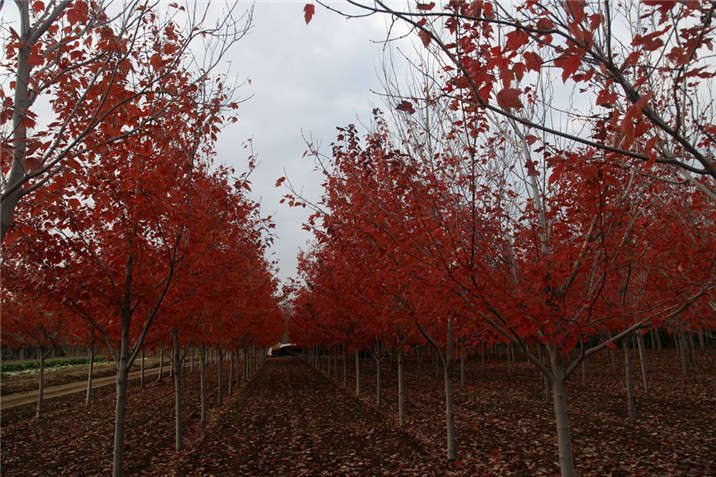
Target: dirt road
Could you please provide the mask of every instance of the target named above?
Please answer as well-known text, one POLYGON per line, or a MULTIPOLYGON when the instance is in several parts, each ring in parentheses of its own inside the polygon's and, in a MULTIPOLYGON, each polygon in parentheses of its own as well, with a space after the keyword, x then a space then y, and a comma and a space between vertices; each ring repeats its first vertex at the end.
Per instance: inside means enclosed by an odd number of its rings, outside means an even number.
POLYGON ((152 470, 158 474, 197 475, 243 475, 248 476, 273 475, 445 475, 434 462, 434 456, 429 456, 411 437, 389 425, 381 415, 341 391, 337 387, 297 358, 274 358, 266 363, 237 398, 231 401, 227 410, 211 424, 204 436, 191 444, 178 461, 152 470))
MULTIPOLYGON (((37 390, 25 392, 16 393, 0 396, 0 410, 5 410, 20 406, 37 402, 37 390)), ((50 399, 74 393, 82 392, 86 392, 87 386, 86 380, 74 382, 65 384, 45 387, 43 394, 44 399, 50 399)), ((93 389, 104 386, 116 383, 116 376, 112 375, 93 379, 93 389)), ((145 378, 158 374, 159 368, 145 369, 145 378)), ((129 379, 139 379, 142 371, 134 371, 129 374, 129 379)), ((168 372, 165 368, 164 373, 168 372)))

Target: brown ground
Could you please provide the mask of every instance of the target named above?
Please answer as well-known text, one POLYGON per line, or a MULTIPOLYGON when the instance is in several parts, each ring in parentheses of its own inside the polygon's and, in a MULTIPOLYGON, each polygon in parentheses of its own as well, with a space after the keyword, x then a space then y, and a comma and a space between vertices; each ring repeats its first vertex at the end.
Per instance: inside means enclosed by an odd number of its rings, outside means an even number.
MULTIPOLYGON (((211 406, 209 423, 203 428, 198 422, 198 373, 187 373, 184 415, 187 421, 186 448, 180 455, 173 451, 173 387, 168 379, 140 390, 136 383, 130 386, 127 427, 126 475, 494 475, 553 475, 557 472, 554 421, 551 407, 545 404, 541 379, 529 365, 519 362, 514 376, 507 378, 504 363, 469 362, 465 389, 456 389, 457 462, 448 463, 444 457, 444 421, 441 384, 426 375, 428 361, 419 374, 413 361, 409 366, 407 384, 408 426, 401 432, 396 423, 395 374, 388 359, 384 364, 384 407, 374 409, 374 366, 362 360, 362 398, 356 399, 296 358, 270 359, 244 388, 227 399, 223 407, 216 406, 216 365, 211 366, 209 379, 211 406)), ((589 363, 587 385, 581 385, 579 372, 570 379, 569 402, 578 475, 596 476, 632 476, 715 475, 716 435, 713 431, 716 405, 712 354, 700 354, 688 377, 681 377, 673 351, 650 357, 652 391, 647 397, 641 388, 638 368, 634 370, 640 421, 631 425, 626 417, 622 368, 612 369, 606 358, 589 363)), ((72 396, 49 401, 46 417, 41 421, 30 419, 31 405, 2 412, 2 475, 106 475, 110 469, 114 394, 111 385, 97 390, 98 397, 88 410, 72 396)), ((349 388, 354 385, 353 375, 348 375, 349 388)), ((347 369, 352 373, 352 359, 347 369)))

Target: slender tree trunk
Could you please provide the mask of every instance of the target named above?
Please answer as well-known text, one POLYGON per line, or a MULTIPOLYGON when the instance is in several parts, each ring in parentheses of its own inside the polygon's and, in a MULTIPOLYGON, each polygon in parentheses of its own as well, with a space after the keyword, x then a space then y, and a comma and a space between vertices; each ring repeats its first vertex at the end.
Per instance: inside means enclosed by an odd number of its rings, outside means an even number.
POLYGON ((171 332, 173 344, 173 356, 175 399, 175 449, 180 452, 183 448, 183 433, 182 410, 182 393, 181 372, 182 368, 180 363, 179 348, 178 330, 174 327, 171 332))
POLYGON ((643 384, 644 390, 645 395, 648 395, 648 375, 649 373, 646 352, 644 344, 643 335, 637 333, 636 338, 638 349, 640 361, 640 366, 643 384))
POLYGON ((207 408, 206 385, 206 349, 203 343, 200 348, 200 405, 201 409, 200 414, 200 420, 201 424, 206 424, 207 416, 207 408))
POLYGON ((397 350, 398 378, 398 399, 399 421, 400 426, 404 426, 406 422, 405 401, 405 394, 404 371, 404 353, 402 349, 397 350))
POLYGON ((661 334, 659 329, 655 329, 654 332, 656 339, 656 345, 658 350, 660 351, 664 348, 663 347, 661 339, 661 334))
POLYGON ((694 365, 696 361, 695 349, 695 345, 692 332, 687 332, 688 343, 689 357, 690 364, 694 365))
POLYGON ((551 380, 558 441, 558 449, 561 477, 575 477, 575 472, 572 447, 571 442, 571 431, 569 422, 566 389, 566 372, 562 358, 557 351, 548 346, 548 350, 553 378, 551 380))
POLYGON ((223 404, 222 381, 223 354, 223 352, 220 347, 217 354, 218 364, 217 369, 218 367, 218 405, 220 406, 223 404))
POLYGON ((39 375, 38 392, 38 396, 36 408, 36 418, 40 420, 42 413, 42 409, 44 389, 44 374, 45 354, 44 349, 40 347, 40 360, 39 375))
POLYGON ((465 353, 464 350, 461 354, 460 359, 460 389, 464 388, 465 382, 465 353))
POLYGON ((230 351, 229 354, 229 366, 228 383, 227 381, 228 387, 228 395, 231 396, 233 392, 232 385, 233 387, 233 376, 234 360, 234 356, 232 351, 230 351))
POLYGON ((160 348, 159 365, 159 371, 157 381, 161 381, 163 377, 163 376, 164 349, 162 345, 160 348))
POLYGON ((446 428, 447 434, 447 455, 449 460, 454 460, 456 455, 456 450, 454 422, 453 389, 449 373, 451 365, 453 346, 454 331, 452 319, 448 318, 445 356, 443 360, 443 373, 445 397, 446 428))
POLYGON ((633 394, 632 371, 628 338, 622 338, 622 344, 624 349, 626 382, 626 388, 628 411, 629 419, 633 424, 636 420, 636 408, 633 394))
POLYGON ((346 345, 344 344, 342 345, 343 369, 343 388, 347 390, 347 375, 346 354, 346 345))
POLYGON ((145 386, 145 352, 143 348, 141 352, 140 371, 140 387, 143 389, 145 386))
POLYGON ((704 335, 703 331, 702 331, 698 333, 698 337, 699 345, 700 349, 702 352, 706 350, 704 335))
POLYGON ((361 395, 360 394, 360 367, 359 354, 359 350, 355 350, 355 391, 357 396, 361 395))
POLYGON ((687 375, 687 371, 688 365, 686 352, 686 341, 683 335, 683 332, 679 332, 679 334, 675 336, 675 343, 678 338, 678 344, 679 354, 681 362, 682 371, 682 375, 685 376, 687 375))
POLYGON ((89 348, 89 353, 88 374, 86 394, 85 405, 89 406, 91 399, 91 395, 93 376, 93 367, 94 363, 95 351, 94 344, 91 344, 89 348))
POLYGON ((190 371, 193 372, 194 364, 194 354, 195 350, 193 346, 190 349, 190 371))
POLYGON ((116 399, 115 422, 113 456, 113 477, 120 477, 122 473, 122 464, 124 445, 124 429, 126 406, 127 386, 129 367, 129 327, 127 323, 122 332, 119 359, 117 364, 116 399))
POLYGON ((377 351, 375 359, 376 361, 376 407, 380 408, 381 406, 382 389, 381 388, 381 363, 382 359, 379 342, 376 346, 377 351))

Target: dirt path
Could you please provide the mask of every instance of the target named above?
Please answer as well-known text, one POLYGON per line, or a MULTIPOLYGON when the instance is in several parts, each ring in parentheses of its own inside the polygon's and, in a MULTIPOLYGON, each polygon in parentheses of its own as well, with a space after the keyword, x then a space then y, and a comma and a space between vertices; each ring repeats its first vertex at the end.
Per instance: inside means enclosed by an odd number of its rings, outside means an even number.
POLYGON ((195 475, 406 475, 444 475, 435 462, 410 436, 388 425, 382 416, 341 391, 337 387, 297 358, 274 358, 266 363, 238 396, 231 400, 225 412, 211 423, 204 436, 192 443, 178 460, 152 470, 158 474, 195 475))
MULTIPOLYGON (((37 402, 37 390, 30 391, 0 396, 0 410, 5 410, 37 402)), ((86 392, 87 386, 86 380, 74 382, 65 384, 45 387, 43 395, 45 400, 80 392, 86 392)), ((116 383, 116 375, 111 375, 93 379, 93 389, 104 386, 116 383)), ((158 374, 159 368, 155 368, 145 369, 145 378, 158 374)), ((129 379, 139 379, 142 371, 134 371, 129 374, 129 379)))

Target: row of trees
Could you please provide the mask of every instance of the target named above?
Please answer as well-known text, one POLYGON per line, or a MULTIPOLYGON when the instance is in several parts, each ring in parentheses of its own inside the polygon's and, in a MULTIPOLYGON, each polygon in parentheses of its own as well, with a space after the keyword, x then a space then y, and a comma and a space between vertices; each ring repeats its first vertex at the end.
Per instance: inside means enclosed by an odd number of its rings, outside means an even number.
MULTIPOLYGON (((638 4, 523 2, 513 8, 494 2, 452 0, 441 10, 432 2, 398 11, 381 2, 347 2, 352 11, 326 6, 347 16, 383 14, 419 37, 421 52, 411 60, 414 74, 406 83, 386 73, 386 96, 391 106, 391 121, 376 109, 371 129, 362 139, 354 126, 341 128, 329 156, 308 146, 325 176, 325 191, 306 227, 313 231, 316 243, 299 261, 302 282, 295 294, 292 338, 305 345, 373 349, 378 360, 383 346, 396 349, 400 376, 401 354, 417 343, 428 342, 439 355, 444 372, 448 458, 455 458, 450 370, 455 359, 486 343, 507 342, 516 345, 551 385, 562 476, 574 476, 566 391, 567 378, 590 356, 623 340, 657 327, 690 332, 714 328, 716 273, 714 152, 716 144, 711 89, 715 72, 710 57, 714 5, 706 3, 642 2, 638 4)), ((287 196, 290 204, 304 204, 306 200, 292 193, 287 196)))
POLYGON ((49 349, 60 342, 105 348, 117 366, 113 475, 121 474, 128 373, 147 345, 172 344, 176 401, 177 430, 176 447, 181 450, 181 364, 190 346, 199 348, 202 364, 207 346, 234 352, 274 343, 284 329, 272 264, 265 257, 273 223, 260 215, 258 205, 247 197, 253 160, 249 157, 248 172, 238 175, 229 168, 214 165, 214 146, 222 126, 236 120, 235 87, 213 71, 224 55, 251 27, 251 10, 238 15, 232 9, 214 25, 208 24, 209 10, 135 1, 119 7, 97 2, 18 2, 20 33, 11 27, 3 69, 12 80, 2 89, 2 266, 3 344, 32 345, 49 349), (205 42, 206 56, 196 56, 196 41, 205 42), (41 118, 35 111, 49 108, 41 118))

